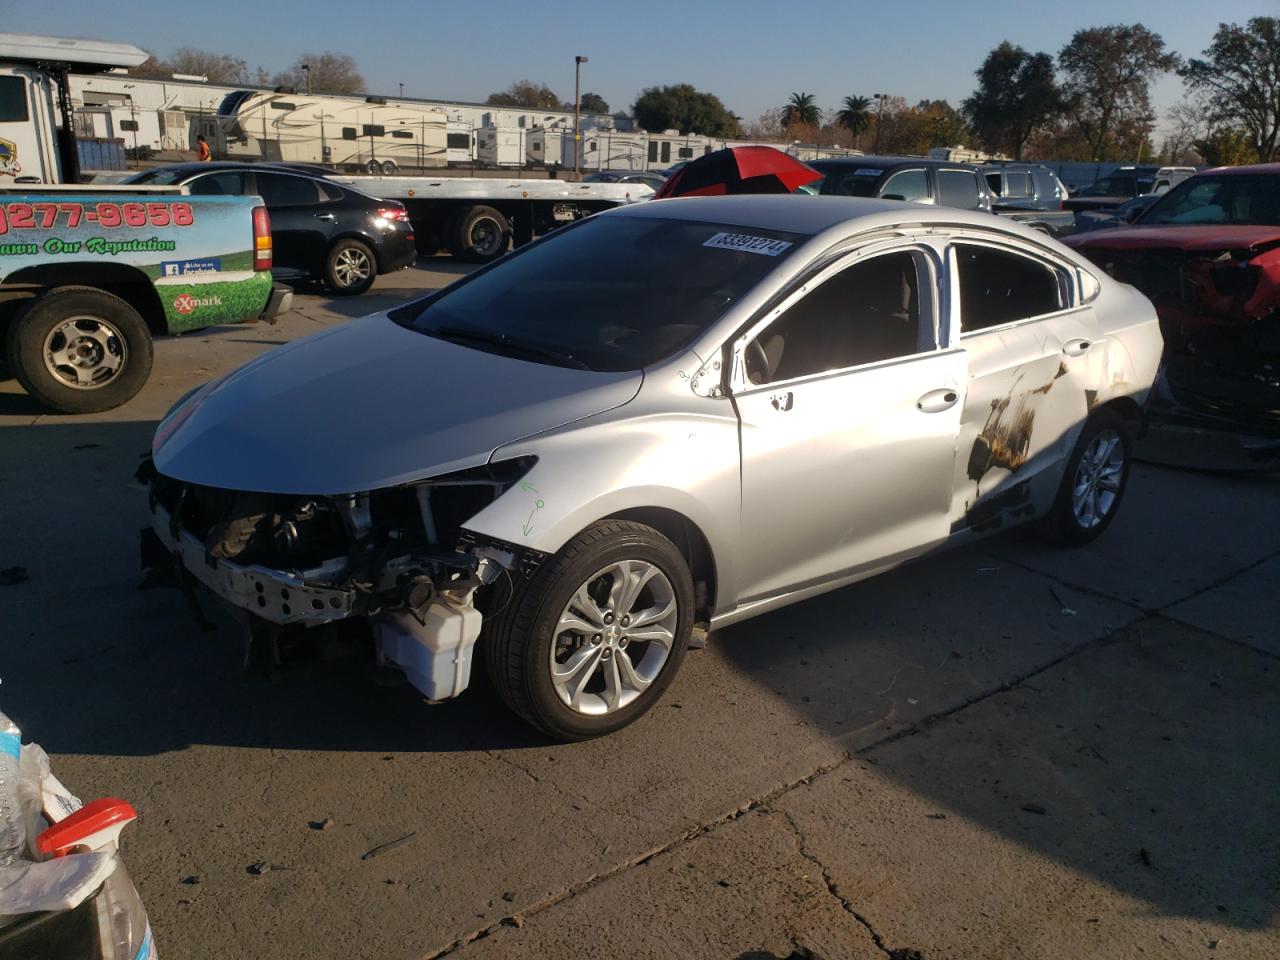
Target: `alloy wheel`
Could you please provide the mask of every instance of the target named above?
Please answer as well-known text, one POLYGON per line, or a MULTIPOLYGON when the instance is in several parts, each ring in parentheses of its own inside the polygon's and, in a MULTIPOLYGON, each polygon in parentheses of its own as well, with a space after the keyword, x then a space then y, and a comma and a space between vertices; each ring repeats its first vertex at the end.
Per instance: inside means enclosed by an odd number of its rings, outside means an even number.
POLYGON ((362 251, 351 246, 340 251, 334 261, 334 275, 340 285, 345 288, 357 285, 369 278, 372 266, 367 255, 362 251))
POLYGON ((1073 483, 1072 499, 1073 515, 1082 529, 1091 529, 1103 522, 1115 506, 1126 467, 1124 444, 1116 431, 1107 428, 1097 434, 1081 456, 1073 483))
POLYGON ((114 380, 126 363, 128 353, 125 340, 115 326, 99 317, 83 315, 70 318, 54 327, 45 338, 43 355, 46 367, 50 374, 63 384, 78 389, 97 389, 114 380))

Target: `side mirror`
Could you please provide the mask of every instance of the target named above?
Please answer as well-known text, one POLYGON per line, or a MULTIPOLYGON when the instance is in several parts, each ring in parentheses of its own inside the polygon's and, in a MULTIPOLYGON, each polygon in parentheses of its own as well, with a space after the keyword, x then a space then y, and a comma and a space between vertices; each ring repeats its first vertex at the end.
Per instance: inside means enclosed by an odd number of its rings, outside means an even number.
POLYGON ((1141 206, 1134 206, 1125 212, 1124 216, 1124 220, 1129 223, 1133 223, 1148 208, 1141 206))

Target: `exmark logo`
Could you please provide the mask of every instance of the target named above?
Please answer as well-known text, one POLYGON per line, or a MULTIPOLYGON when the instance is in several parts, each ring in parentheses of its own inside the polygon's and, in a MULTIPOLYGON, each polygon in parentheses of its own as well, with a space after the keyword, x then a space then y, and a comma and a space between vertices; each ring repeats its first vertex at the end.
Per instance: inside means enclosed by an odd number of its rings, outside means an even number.
POLYGON ((213 296, 202 298, 197 298, 189 294, 184 293, 175 298, 173 302, 174 310, 183 315, 187 315, 202 307, 213 307, 222 305, 221 297, 213 296))

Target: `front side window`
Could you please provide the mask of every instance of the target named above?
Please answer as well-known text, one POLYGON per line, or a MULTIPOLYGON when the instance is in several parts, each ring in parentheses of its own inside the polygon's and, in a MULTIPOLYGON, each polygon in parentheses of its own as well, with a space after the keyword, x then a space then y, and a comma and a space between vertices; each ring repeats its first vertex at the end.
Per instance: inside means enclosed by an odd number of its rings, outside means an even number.
POLYGON ((954 247, 960 290, 960 327, 962 334, 1059 311, 1069 306, 1066 282, 1058 270, 1036 259, 999 249, 973 244, 958 244, 954 247))
POLYGON ((392 319, 416 331, 490 352, 557 365, 605 371, 637 370, 674 354, 711 325, 795 251, 805 236, 781 231, 660 218, 602 216, 566 228, 427 299, 393 311, 392 319))
POLYGON ((851 168, 847 165, 815 165, 825 176, 819 192, 824 195, 863 197, 872 197, 877 195, 876 186, 884 171, 880 168, 870 167, 851 168))
POLYGON ((20 76, 6 76, 0 78, 0 122, 24 122, 28 120, 28 105, 25 87, 27 82, 20 76))
POLYGON ((938 200, 942 205, 976 210, 980 203, 980 195, 976 175, 968 171, 958 170, 937 170, 936 174, 938 181, 938 200))
POLYGON ((880 196, 885 197, 899 197, 907 201, 929 201, 930 195, 927 174, 923 169, 912 169, 898 172, 891 176, 880 190, 880 196))
POLYGON ((749 344, 744 355, 748 378, 752 384, 774 383, 906 356, 933 347, 932 323, 921 324, 918 255, 905 251, 876 256, 844 269, 799 300, 749 344))

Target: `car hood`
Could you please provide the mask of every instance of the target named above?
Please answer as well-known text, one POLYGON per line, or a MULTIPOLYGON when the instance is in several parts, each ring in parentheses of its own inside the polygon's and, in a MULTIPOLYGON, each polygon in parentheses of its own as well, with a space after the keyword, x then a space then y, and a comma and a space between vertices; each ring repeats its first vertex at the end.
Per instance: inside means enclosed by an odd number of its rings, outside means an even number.
POLYGON ((278 348, 196 392, 173 409, 158 428, 152 454, 159 473, 187 482, 226 489, 271 493, 331 495, 365 492, 485 463, 497 447, 612 408, 632 400, 643 381, 641 372, 606 373, 564 368, 490 354, 421 334, 396 324, 384 314, 375 314, 278 348))
POLYGON ((1068 237, 1064 242, 1079 249, 1175 249, 1190 253, 1207 253, 1225 250, 1252 250, 1280 244, 1280 227, 1244 225, 1148 226, 1135 225, 1111 230, 1091 232, 1081 237, 1068 237))

